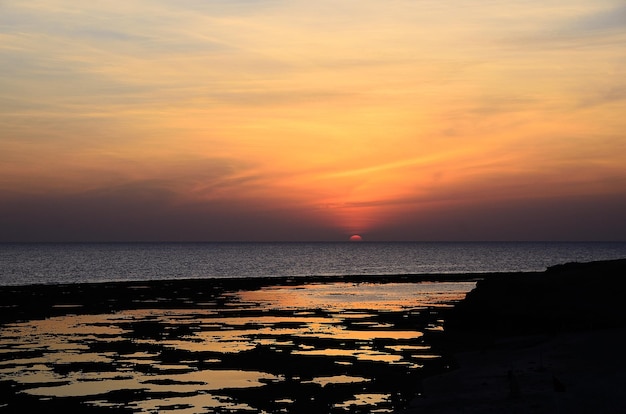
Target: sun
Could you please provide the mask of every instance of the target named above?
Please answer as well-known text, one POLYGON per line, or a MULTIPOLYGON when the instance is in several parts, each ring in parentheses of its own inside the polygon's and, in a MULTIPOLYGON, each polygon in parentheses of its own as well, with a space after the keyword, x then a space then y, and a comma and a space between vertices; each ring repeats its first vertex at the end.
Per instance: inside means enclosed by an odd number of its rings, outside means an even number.
POLYGON ((358 242, 363 241, 362 237, 360 235, 356 234, 354 234, 348 239, 353 242, 358 242))

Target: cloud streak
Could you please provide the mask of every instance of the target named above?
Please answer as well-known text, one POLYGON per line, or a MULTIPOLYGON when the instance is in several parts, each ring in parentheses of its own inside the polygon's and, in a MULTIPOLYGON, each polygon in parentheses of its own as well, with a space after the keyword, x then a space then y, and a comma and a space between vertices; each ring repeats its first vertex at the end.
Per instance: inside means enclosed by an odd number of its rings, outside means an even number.
MULTIPOLYGON (((5 1, 0 4, 0 201, 11 221, 1 222, 4 239, 341 239, 347 234, 378 231, 382 238, 423 239, 417 229, 422 225, 433 229, 428 238, 461 237, 445 221, 488 218, 477 210, 492 204, 519 214, 517 202, 548 217, 572 200, 602 199, 606 203, 626 193, 623 113, 626 28, 622 1, 111 1, 76 5, 66 0, 5 1), (447 229, 437 236, 427 217, 447 229), (89 212, 104 219, 89 221, 89 212)), ((596 238, 615 233, 599 229, 596 238)))

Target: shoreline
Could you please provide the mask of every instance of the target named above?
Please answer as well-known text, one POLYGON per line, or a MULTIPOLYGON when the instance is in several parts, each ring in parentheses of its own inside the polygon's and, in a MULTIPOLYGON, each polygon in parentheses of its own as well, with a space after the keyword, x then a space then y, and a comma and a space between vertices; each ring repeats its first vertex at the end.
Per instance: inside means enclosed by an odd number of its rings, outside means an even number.
POLYGON ((626 319, 620 280, 626 277, 626 259, 583 263, 569 263, 548 268, 544 273, 534 276, 513 275, 506 278, 485 278, 477 283, 477 287, 445 315, 444 331, 436 340, 438 348, 452 355, 456 366, 447 372, 425 378, 422 385, 423 394, 414 400, 402 414, 433 413, 488 413, 505 412, 545 414, 550 413, 619 413, 626 412, 626 401, 620 396, 626 386, 626 356, 622 348, 626 338, 626 319))
MULTIPOLYGON (((0 325, 58 317, 63 321, 83 315, 113 315, 120 312, 138 315, 142 312, 168 314, 175 310, 192 309, 191 313, 177 323, 178 316, 152 316, 129 320, 117 319, 94 322, 92 326, 98 329, 114 326, 129 333, 97 336, 80 343, 96 350, 112 352, 120 358, 162 348, 152 366, 175 364, 185 370, 210 370, 211 364, 221 364, 222 369, 247 369, 251 366, 276 375, 295 365, 298 373, 284 381, 266 383, 261 389, 270 389, 278 395, 293 394, 293 400, 269 400, 252 389, 244 391, 228 390, 230 397, 274 409, 288 403, 302 413, 321 414, 325 405, 338 400, 341 387, 357 390, 361 385, 313 385, 321 370, 339 379, 343 376, 375 371, 381 380, 372 382, 375 388, 382 385, 395 387, 398 396, 422 395, 395 405, 408 407, 397 413, 483 413, 494 412, 545 413, 626 412, 626 403, 619 400, 621 389, 626 386, 626 361, 621 346, 626 339, 626 317, 617 278, 626 277, 626 259, 609 261, 558 265, 541 272, 352 276, 283 277, 173 280, 13 286, 0 286, 0 325), (417 314, 408 309, 391 312, 371 306, 360 310, 363 320, 376 326, 393 325, 387 332, 413 329, 443 320, 443 329, 425 330, 423 338, 429 348, 419 352, 440 354, 441 358, 420 370, 410 373, 372 361, 355 371, 344 364, 352 360, 344 356, 303 356, 293 352, 315 346, 322 350, 329 345, 330 338, 307 338, 281 334, 272 338, 276 343, 242 352, 235 358, 211 351, 167 350, 161 342, 164 334, 172 340, 184 340, 196 332, 213 332, 212 325, 223 318, 241 318, 242 324, 230 326, 225 322, 223 332, 250 328, 250 336, 268 338, 255 318, 280 318, 265 327, 271 330, 304 326, 301 318, 342 318, 339 323, 359 333, 367 331, 349 311, 342 315, 312 307, 298 310, 252 308, 232 302, 233 293, 260 290, 268 287, 306 290, 319 284, 347 283, 354 285, 413 283, 418 282, 475 282, 477 286, 453 306, 417 314), (311 396, 324 393, 325 402, 309 408, 311 396), (556 382, 564 389, 557 391, 556 382)), ((56 404, 67 412, 78 412, 89 399, 84 398, 41 400, 20 393, 29 389, 5 383, 3 390, 11 393, 12 399, 4 411, 0 400, 0 412, 17 412, 20 406, 46 410, 56 404)), ((58 372, 110 372, 109 364, 54 364, 58 372)), ((106 397, 136 404, 149 402, 161 394, 121 392, 106 397)), ((368 346, 374 354, 385 347, 394 348, 398 342, 374 340, 368 346)), ((148 380, 147 386, 179 386, 169 379, 148 380)), ((363 339, 346 342, 354 351, 363 345, 363 339)), ((138 374, 153 375, 153 369, 146 366, 138 374)), ((333 347, 347 345, 340 338, 333 347)), ((29 354, 16 351, 14 358, 29 354)), ((120 407, 110 412, 128 412, 120 407)), ((174 411, 186 403, 169 408, 174 411)))
POLYGON ((203 412, 288 412, 306 414, 356 414, 369 411, 388 412, 403 406, 414 394, 414 387, 425 374, 439 372, 444 361, 423 338, 426 330, 440 326, 439 313, 463 297, 475 285, 474 276, 459 275, 414 277, 402 275, 377 277, 336 277, 227 279, 26 286, 1 288, 0 337, 0 413, 56 411, 63 412, 170 412, 174 414, 195 414, 203 412), (416 283, 443 279, 452 283, 416 283))
POLYGON ((141 281, 122 281, 87 283, 19 285, 0 286, 0 324, 21 320, 35 319, 74 313, 85 313, 89 314, 147 307, 168 308, 184 305, 191 302, 196 304, 208 301, 226 292, 255 290, 272 286, 301 286, 315 284, 348 283, 370 283, 375 284, 433 282, 458 282, 477 281, 489 275, 505 275, 509 273, 460 273, 456 274, 422 274, 398 275, 297 276, 185 279, 141 281))

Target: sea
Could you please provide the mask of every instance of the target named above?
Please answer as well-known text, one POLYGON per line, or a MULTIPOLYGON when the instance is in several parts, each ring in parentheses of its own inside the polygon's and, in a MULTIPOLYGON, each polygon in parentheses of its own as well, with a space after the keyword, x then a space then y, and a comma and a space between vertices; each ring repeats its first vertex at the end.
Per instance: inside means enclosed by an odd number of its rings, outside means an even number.
POLYGON ((0 244, 0 285, 22 285, 202 278, 299 277, 357 275, 415 275, 416 283, 351 283, 338 281, 295 284, 267 284, 259 289, 223 292, 216 300, 190 302, 187 291, 173 288, 172 297, 187 299, 178 306, 170 306, 169 298, 146 296, 141 283, 129 291, 136 308, 124 306, 99 313, 81 312, 84 303, 55 303, 48 318, 19 319, 0 328, 0 368, 1 412, 43 412, 55 407, 64 412, 112 409, 112 413, 130 407, 137 413, 201 414, 206 412, 316 414, 394 413, 417 395, 416 386, 426 373, 446 371, 449 361, 424 333, 444 331, 444 310, 460 300, 477 284, 474 280, 425 282, 419 274, 476 273, 542 271, 555 264, 626 258, 626 243, 413 243, 347 242, 339 243, 134 243, 0 244))
POLYGON ((136 281, 207 278, 243 278, 289 276, 296 277, 358 275, 403 275, 542 271, 555 264, 626 258, 626 242, 313 242, 257 243, 250 242, 220 243, 0 243, 0 285, 65 284, 122 281, 136 281))

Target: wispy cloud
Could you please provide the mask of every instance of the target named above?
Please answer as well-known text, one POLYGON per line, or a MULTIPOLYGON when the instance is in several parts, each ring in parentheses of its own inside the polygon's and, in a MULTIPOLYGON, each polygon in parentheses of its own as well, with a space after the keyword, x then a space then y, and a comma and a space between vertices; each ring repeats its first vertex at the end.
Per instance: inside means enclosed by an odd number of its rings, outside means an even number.
POLYGON ((622 193, 626 149, 620 138, 626 126, 621 107, 626 95, 623 73, 626 7, 618 0, 452 1, 379 1, 189 0, 149 0, 78 3, 65 0, 6 1, 0 5, 0 199, 71 197, 79 206, 89 205, 80 197, 118 200, 119 207, 136 198, 188 210, 217 212, 215 205, 250 215, 254 205, 281 211, 292 220, 320 222, 320 217, 346 231, 388 222, 401 208, 420 210, 425 203, 462 206, 479 198, 494 200, 622 193))

